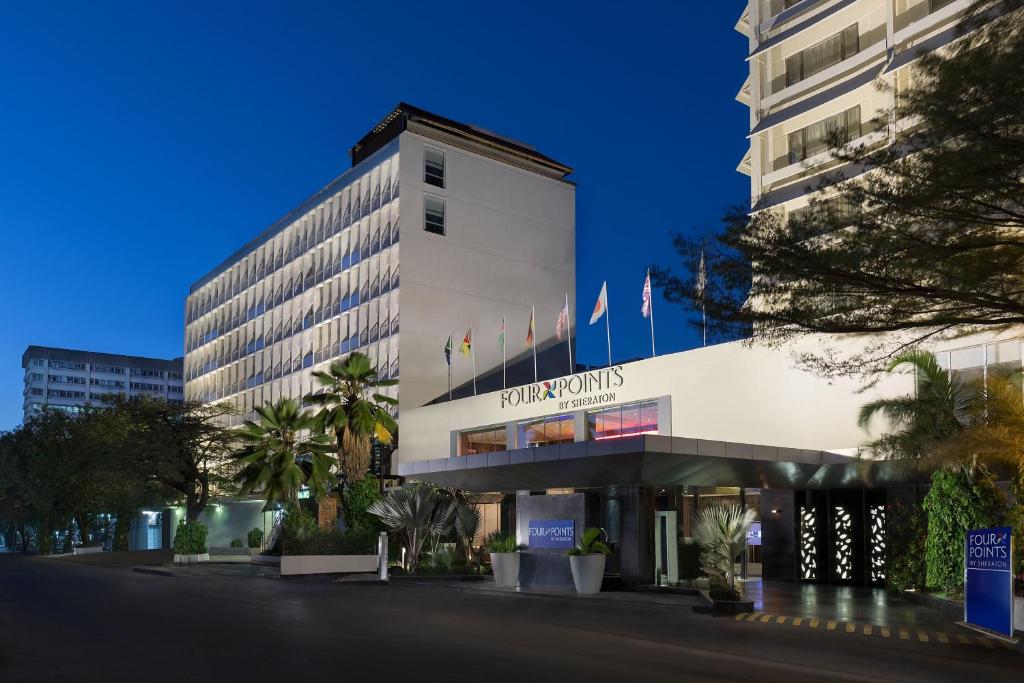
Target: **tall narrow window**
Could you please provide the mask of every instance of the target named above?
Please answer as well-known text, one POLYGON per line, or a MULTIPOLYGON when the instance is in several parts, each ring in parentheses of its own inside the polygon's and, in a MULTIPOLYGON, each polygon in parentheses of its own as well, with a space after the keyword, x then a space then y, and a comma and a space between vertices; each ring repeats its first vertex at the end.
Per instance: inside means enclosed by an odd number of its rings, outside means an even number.
POLYGON ((424 182, 441 188, 445 188, 445 178, 444 155, 443 151, 429 147, 424 147, 424 182))
POLYGON ((786 59, 786 86, 792 85, 845 60, 858 53, 859 49, 859 32, 857 24, 853 24, 842 31, 786 59))
POLYGON ((424 195, 424 229, 428 232, 440 235, 445 235, 445 203, 443 199, 436 197, 424 195))

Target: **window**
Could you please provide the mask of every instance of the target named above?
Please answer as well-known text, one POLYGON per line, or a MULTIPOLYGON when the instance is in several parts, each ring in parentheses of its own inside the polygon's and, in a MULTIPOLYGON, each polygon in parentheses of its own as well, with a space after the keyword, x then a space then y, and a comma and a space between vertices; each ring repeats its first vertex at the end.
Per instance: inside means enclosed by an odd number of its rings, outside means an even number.
POLYGON ((770 0, 769 9, 769 15, 772 16, 776 15, 789 8, 795 5, 802 0, 770 0))
POLYGON ((161 378, 163 377, 163 372, 159 370, 153 370, 137 368, 132 368, 130 373, 134 376, 154 377, 161 378))
POLYGON ((443 199, 425 194, 424 199, 424 229, 428 232, 440 235, 445 235, 445 203, 443 199))
POLYGON ((859 38, 858 25, 854 24, 840 32, 786 59, 786 85, 790 86, 851 57, 859 52, 859 38))
POLYGON ((85 363, 80 363, 56 360, 49 360, 49 367, 54 368, 68 369, 82 371, 86 369, 85 363))
POLYGON ((43 381, 44 375, 41 373, 32 372, 34 373, 30 373, 30 380, 35 382, 43 381))
POLYGON ((843 144, 861 136, 861 131, 860 105, 835 115, 790 134, 788 139, 789 149, 789 163, 793 164, 804 160, 831 149, 836 143, 843 144))
POLYGON ((468 455, 507 450, 507 430, 505 426, 501 426, 462 432, 459 436, 459 446, 458 455, 468 455))
POLYGON ((587 412, 587 419, 589 439, 600 440, 618 438, 643 434, 658 434, 658 412, 657 401, 645 401, 639 403, 629 404, 587 412))
POLYGON ((846 227, 857 223, 860 219, 861 210, 859 206, 854 203, 845 195, 836 195, 829 198, 814 201, 806 206, 790 211, 788 215, 788 222, 790 226, 805 233, 818 234, 824 229, 828 229, 834 226, 846 227))
POLYGON ((445 188, 445 177, 444 152, 434 148, 424 147, 424 183, 441 188, 445 188))
POLYGON ((99 372, 115 374, 125 374, 126 370, 124 367, 107 365, 93 364, 92 367, 93 372, 99 372))
POLYGON ((575 416, 571 414, 564 414, 521 423, 517 427, 517 444, 519 448, 541 446, 573 442, 575 438, 575 416))
POLYGON ((44 363, 42 359, 32 359, 31 361, 31 365, 35 367, 42 367, 44 363))

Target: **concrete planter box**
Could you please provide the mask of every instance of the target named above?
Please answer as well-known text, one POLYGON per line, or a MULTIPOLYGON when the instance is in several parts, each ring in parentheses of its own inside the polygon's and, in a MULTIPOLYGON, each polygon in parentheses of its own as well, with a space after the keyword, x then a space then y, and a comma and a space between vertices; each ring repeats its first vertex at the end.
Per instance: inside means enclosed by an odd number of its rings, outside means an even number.
POLYGON ((73 547, 73 555, 83 555, 90 554, 99 553, 103 552, 103 546, 84 546, 80 547, 73 547))
POLYGON ((200 554, 189 554, 185 555, 181 554, 174 554, 174 564, 190 564, 202 562, 210 562, 210 557, 209 553, 202 553, 200 554))
POLYGON ((595 594, 600 592, 604 576, 606 558, 604 554, 574 555, 569 556, 570 565, 573 579, 577 593, 582 594, 595 594))
POLYGON ((379 556, 375 554, 371 555, 335 555, 281 556, 281 576, 319 574, 348 573, 359 573, 376 572, 378 568, 379 556))
POLYGON ((520 552, 504 553, 497 553, 490 553, 491 564, 496 586, 502 588, 515 588, 518 583, 520 556, 520 552))

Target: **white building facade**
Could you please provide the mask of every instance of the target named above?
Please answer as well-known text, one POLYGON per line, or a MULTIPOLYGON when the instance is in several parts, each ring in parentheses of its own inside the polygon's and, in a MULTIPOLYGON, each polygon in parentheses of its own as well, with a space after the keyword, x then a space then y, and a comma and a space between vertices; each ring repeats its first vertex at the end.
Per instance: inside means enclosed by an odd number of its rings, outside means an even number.
POLYGON ((252 416, 254 407, 286 397, 300 398, 318 389, 311 373, 357 350, 368 355, 383 377, 399 380, 390 391, 404 408, 421 405, 446 394, 449 380, 443 349, 449 335, 453 339, 452 382, 455 386, 472 382, 474 361, 478 375, 503 364, 497 337, 503 316, 507 324, 509 362, 529 352, 513 339, 524 336, 533 307, 548 329, 538 326, 540 348, 553 345, 554 321, 565 295, 575 303, 575 186, 565 178, 572 170, 522 143, 401 104, 351 149, 353 166, 194 284, 186 300, 185 394, 192 400, 232 402, 243 416, 252 416), (474 358, 458 354, 460 342, 472 327, 474 358))

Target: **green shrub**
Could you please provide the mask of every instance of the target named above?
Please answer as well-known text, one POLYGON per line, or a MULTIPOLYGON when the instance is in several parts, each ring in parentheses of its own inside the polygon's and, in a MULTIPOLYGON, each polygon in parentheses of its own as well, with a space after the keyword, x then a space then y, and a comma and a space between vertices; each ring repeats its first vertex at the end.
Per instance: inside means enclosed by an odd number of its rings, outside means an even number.
POLYGON ((230 547, 235 548, 240 548, 244 547, 243 544, 242 540, 238 538, 234 538, 230 543, 230 547))
POLYGON ((723 576, 712 576, 709 580, 709 595, 712 599, 716 600, 737 601, 741 599, 741 595, 736 587, 730 585, 727 579, 723 576))
POLYGON ((700 559, 701 549, 699 544, 692 540, 684 540, 678 545, 679 573, 679 578, 683 580, 691 580, 701 576, 700 559))
POLYGON ((263 542, 264 534, 263 530, 257 527, 255 527, 247 533, 247 544, 249 548, 260 548, 263 542))
POLYGON ((377 535, 376 530, 361 528, 352 528, 345 532, 334 529, 315 528, 305 533, 301 538, 292 540, 284 545, 284 554, 289 555, 363 555, 374 554, 378 551, 376 545, 377 535))
POLYGON ((175 554, 188 555, 202 554, 207 552, 207 528, 203 523, 196 521, 188 524, 183 518, 178 524, 173 545, 175 554))
POLYGON ((886 587, 893 591, 922 590, 926 587, 927 522, 921 509, 918 505, 907 505, 897 501, 886 508, 885 527, 885 565, 886 587))
POLYGON ((377 516, 367 512, 370 505, 381 497, 380 490, 380 483, 377 478, 368 475, 364 479, 354 482, 344 491, 342 504, 346 526, 350 528, 359 528, 372 529, 379 532, 386 528, 377 516))
POLYGON ((511 553, 521 549, 523 547, 516 543, 515 535, 504 532, 496 531, 488 535, 483 546, 491 553, 511 553))
POLYGON ((606 535, 602 528, 591 527, 584 530, 582 536, 578 539, 575 547, 565 554, 572 556, 598 554, 610 555, 611 551, 601 538, 606 535))
POLYGON ((987 479, 972 481, 964 471, 953 472, 943 469, 932 474, 932 486, 924 500, 923 507, 927 515, 927 543, 926 548, 927 586, 941 590, 951 597, 959 597, 963 591, 963 550, 967 530, 992 527, 1000 523, 1005 511, 1004 495, 987 479))

